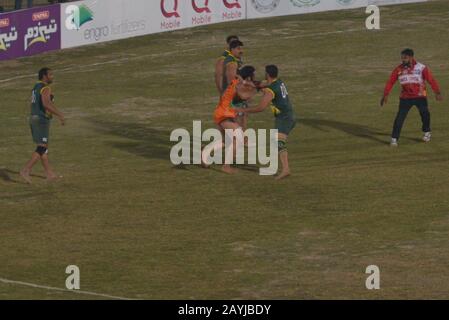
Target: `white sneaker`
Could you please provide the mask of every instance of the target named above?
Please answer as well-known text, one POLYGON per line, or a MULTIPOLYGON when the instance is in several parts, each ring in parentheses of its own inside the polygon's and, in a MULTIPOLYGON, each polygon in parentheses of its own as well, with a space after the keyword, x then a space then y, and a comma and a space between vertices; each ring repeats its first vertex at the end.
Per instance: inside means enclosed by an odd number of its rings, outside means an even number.
POLYGON ((398 139, 394 138, 392 138, 390 144, 391 147, 398 147, 398 139))
POLYGON ((431 140, 431 132, 425 132, 423 137, 423 141, 426 142, 430 142, 431 140))

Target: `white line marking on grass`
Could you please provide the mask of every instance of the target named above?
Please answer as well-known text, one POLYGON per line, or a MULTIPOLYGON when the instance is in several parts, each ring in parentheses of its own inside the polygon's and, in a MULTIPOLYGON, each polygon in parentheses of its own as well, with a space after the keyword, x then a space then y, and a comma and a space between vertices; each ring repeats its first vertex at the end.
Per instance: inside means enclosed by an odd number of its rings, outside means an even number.
MULTIPOLYGON (((182 50, 179 50, 175 52, 156 53, 136 56, 132 57, 127 57, 99 62, 94 63, 81 66, 76 66, 59 69, 55 68, 54 71, 61 73, 69 72, 74 71, 82 72, 81 69, 84 69, 103 65, 123 62, 137 60, 150 57, 156 57, 165 56, 182 53, 201 50, 208 49, 215 46, 210 46, 202 48, 194 48, 182 50)), ((34 77, 37 75, 35 74, 30 74, 26 75, 22 75, 0 80, 0 83, 5 83, 10 82, 16 80, 34 77)))
MULTIPOLYGON (((191 49, 177 50, 172 52, 158 53, 134 56, 135 57, 127 57, 99 62, 81 66, 75 66, 62 69, 53 69, 59 73, 62 73, 74 71, 82 72, 81 69, 110 64, 128 61, 132 61, 146 58, 151 57, 158 57, 195 51, 203 50, 212 48, 221 46, 217 45, 211 45, 213 46, 190 48, 191 49)), ((290 39, 306 37, 310 37, 319 36, 342 33, 360 31, 364 31, 364 29, 350 29, 348 30, 343 30, 327 32, 314 33, 289 36, 285 37, 285 36, 278 37, 284 39, 290 39)), ((37 76, 34 74, 28 74, 0 80, 0 83, 5 83, 10 82, 16 80, 34 77, 37 76)))
POLYGON ((122 297, 115 296, 104 294, 86 291, 78 290, 70 290, 62 288, 58 288, 54 287, 38 285, 36 284, 18 281, 8 280, 9 279, 0 278, 0 282, 7 284, 26 286, 41 289, 51 290, 58 291, 74 293, 86 295, 90 295, 94 296, 107 298, 121 300, 134 300, 134 299, 122 297))

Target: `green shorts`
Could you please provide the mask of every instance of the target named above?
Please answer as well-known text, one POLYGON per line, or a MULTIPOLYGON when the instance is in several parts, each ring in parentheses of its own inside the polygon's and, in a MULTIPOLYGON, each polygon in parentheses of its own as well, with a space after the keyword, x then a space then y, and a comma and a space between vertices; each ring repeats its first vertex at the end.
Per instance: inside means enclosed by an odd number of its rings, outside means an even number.
MULTIPOLYGON (((248 108, 248 102, 244 101, 243 101, 236 103, 232 103, 232 107, 236 108, 240 108, 243 109, 248 108)), ((244 115, 244 113, 242 112, 240 112, 236 114, 238 115, 236 116, 240 117, 244 115)))
POLYGON ((49 138, 50 120, 41 117, 36 115, 31 115, 30 118, 29 122, 31 130, 31 132, 34 143, 38 144, 48 144, 49 142, 49 138))
POLYGON ((279 133, 286 134, 284 135, 289 135, 290 133, 296 125, 296 120, 292 118, 276 118, 275 121, 275 129, 277 129, 279 133))

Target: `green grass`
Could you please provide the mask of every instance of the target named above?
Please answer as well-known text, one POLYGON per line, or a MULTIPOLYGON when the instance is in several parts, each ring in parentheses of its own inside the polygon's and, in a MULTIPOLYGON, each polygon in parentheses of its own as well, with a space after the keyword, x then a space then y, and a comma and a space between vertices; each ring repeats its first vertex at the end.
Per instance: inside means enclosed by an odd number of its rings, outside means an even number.
MULTIPOLYGON (((396 109, 397 86, 384 110, 377 107, 385 83, 403 47, 414 47, 418 59, 430 66, 446 94, 449 83, 447 53, 449 49, 447 38, 449 4, 445 1, 382 8, 382 31, 366 31, 364 9, 238 22, 148 36, 0 63, 2 73, 0 81, 1 126, 0 165, 0 278, 64 288, 66 265, 75 264, 81 268, 81 289, 118 296, 151 299, 263 299, 267 298, 310 299, 449 298, 449 239, 448 102, 437 103, 431 98, 434 139, 430 144, 421 143, 420 120, 416 109, 409 114, 398 150, 387 146, 396 109), (176 168, 169 162, 170 132, 176 128, 192 126, 192 120, 203 120, 203 127, 213 127, 212 114, 217 98, 212 81, 214 59, 222 52, 225 35, 238 33, 246 44, 246 62, 257 66, 261 78, 264 64, 278 63, 301 121, 290 137, 289 147, 293 176, 281 183, 244 169, 235 177, 193 166, 176 168), (22 184, 17 173, 34 149, 27 124, 29 94, 34 82, 34 73, 45 64, 55 69, 56 79, 54 90, 57 104, 67 115, 67 126, 61 127, 55 120, 52 126, 51 159, 57 171, 65 176, 62 182, 47 184, 38 165, 33 186, 22 184), (373 263, 381 268, 381 291, 365 290, 365 268, 373 263)), ((74 299, 87 296, 0 283, 0 298, 74 299)), ((272 128, 272 115, 268 112, 251 116, 250 127, 272 128)))

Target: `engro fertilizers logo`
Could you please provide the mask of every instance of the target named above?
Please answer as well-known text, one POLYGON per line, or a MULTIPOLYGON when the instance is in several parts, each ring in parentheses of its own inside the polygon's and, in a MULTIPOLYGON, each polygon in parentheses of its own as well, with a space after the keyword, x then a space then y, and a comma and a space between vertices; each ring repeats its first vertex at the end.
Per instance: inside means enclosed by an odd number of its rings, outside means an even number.
POLYGON ((252 5, 258 12, 266 14, 267 13, 274 11, 278 6, 280 2, 280 0, 251 0, 251 3, 252 5))
POLYGON ((89 41, 97 41, 104 40, 110 37, 117 37, 121 35, 140 32, 146 29, 146 20, 130 20, 126 19, 117 23, 112 22, 109 24, 102 25, 89 28, 89 22, 93 22, 95 17, 94 10, 90 8, 87 5, 83 4, 81 5, 69 5, 65 10, 66 17, 65 26, 67 30, 71 31, 73 30, 78 31, 82 30, 83 34, 84 40, 89 41))
POLYGON ((90 8, 83 4, 84 5, 70 5, 66 8, 65 12, 67 16, 65 25, 68 30, 80 30, 81 26, 85 24, 90 21, 93 21, 94 17, 93 11, 90 8))

